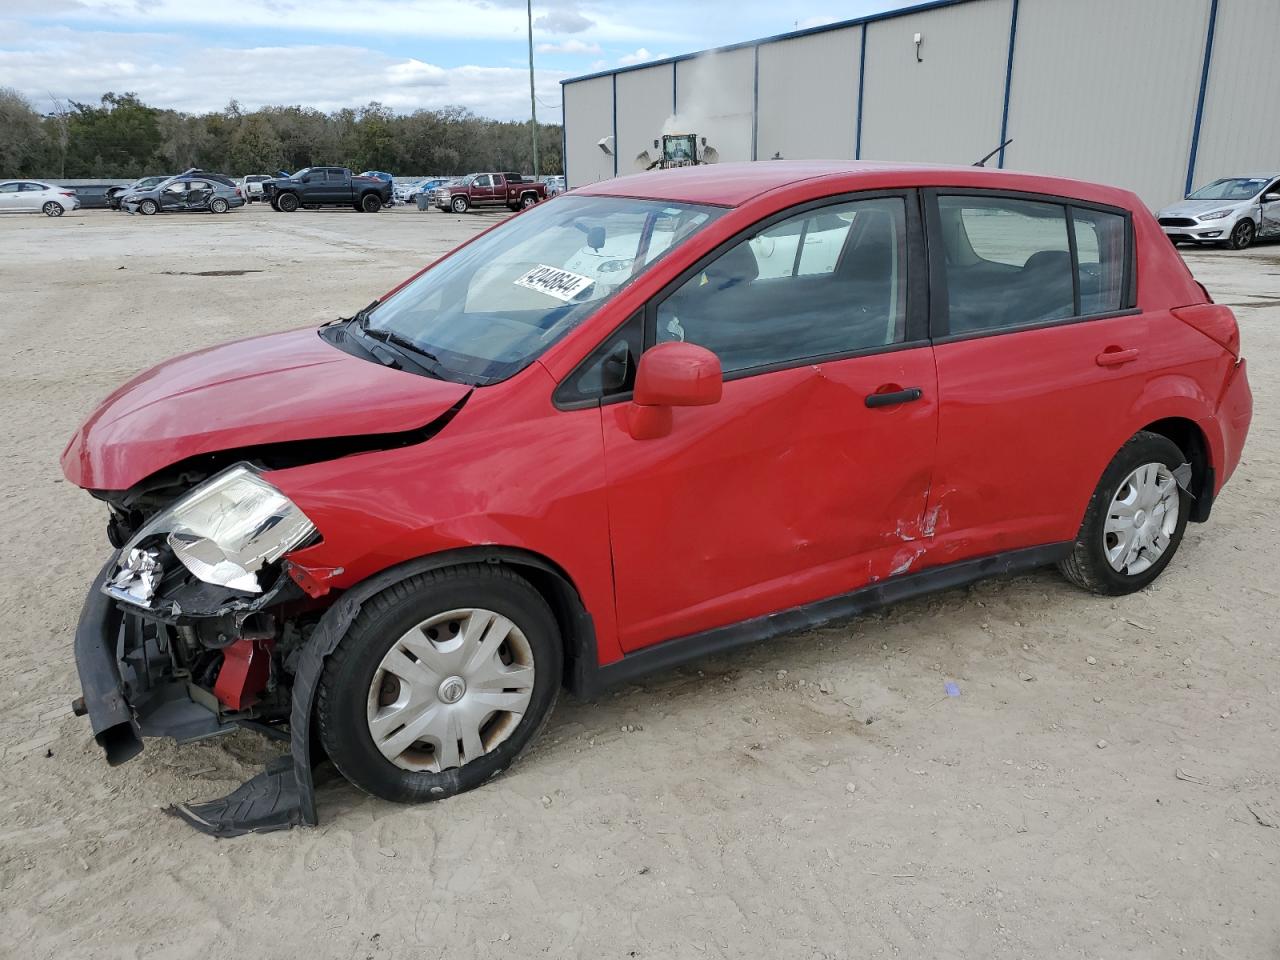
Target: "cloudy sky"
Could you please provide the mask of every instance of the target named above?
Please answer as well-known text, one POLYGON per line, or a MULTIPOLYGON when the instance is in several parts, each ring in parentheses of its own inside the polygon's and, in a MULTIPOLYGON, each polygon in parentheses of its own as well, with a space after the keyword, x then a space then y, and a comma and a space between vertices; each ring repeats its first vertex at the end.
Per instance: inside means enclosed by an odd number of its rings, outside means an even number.
MULTIPOLYGON (((400 112, 458 104, 490 117, 522 119, 529 116, 525 0, 34 0, 0 0, 0 87, 16 87, 44 112, 55 98, 94 102, 106 91, 134 92, 153 105, 199 112, 221 108, 234 98, 249 109, 263 104, 301 104, 329 110, 379 101, 400 112)), ((561 78, 736 42, 907 5, 908 0, 658 0, 534 0, 533 9, 540 120, 559 121, 561 78)))

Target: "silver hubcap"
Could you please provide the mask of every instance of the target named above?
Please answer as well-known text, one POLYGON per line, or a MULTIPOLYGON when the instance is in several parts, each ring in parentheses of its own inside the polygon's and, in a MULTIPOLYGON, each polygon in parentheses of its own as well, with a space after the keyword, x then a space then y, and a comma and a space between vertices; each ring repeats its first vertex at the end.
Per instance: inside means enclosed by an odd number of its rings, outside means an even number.
POLYGON ((1122 483, 1111 503, 1104 527, 1104 551, 1111 566, 1118 572, 1129 575, 1137 575, 1148 569, 1161 558, 1168 549, 1178 524, 1180 500, 1176 481, 1167 466, 1161 463, 1149 463, 1137 468, 1122 483))
POLYGON ((435 772, 462 766, 496 748, 514 732, 529 704, 534 686, 535 668, 532 650, 525 636, 512 621, 492 611, 468 608, 445 612, 417 625, 398 639, 382 659, 369 688, 367 714, 369 732, 377 749, 395 765, 407 770, 435 772))

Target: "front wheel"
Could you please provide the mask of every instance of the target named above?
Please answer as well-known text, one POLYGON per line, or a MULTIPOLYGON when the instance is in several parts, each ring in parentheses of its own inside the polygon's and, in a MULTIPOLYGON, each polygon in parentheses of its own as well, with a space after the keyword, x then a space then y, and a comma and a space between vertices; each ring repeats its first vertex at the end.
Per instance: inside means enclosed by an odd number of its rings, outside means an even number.
POLYGON ((479 786, 507 768, 541 729, 556 703, 564 658, 555 618, 542 596, 525 580, 503 567, 469 565, 421 574, 392 586, 367 602, 327 662, 318 688, 318 724, 324 748, 339 770, 357 787, 380 798, 401 802, 433 801, 479 786))
POLYGON ((290 193, 284 193, 279 195, 276 205, 278 210, 288 213, 295 212, 299 206, 299 200, 296 194, 290 193))
POLYGON ((1256 227, 1251 219, 1246 218, 1240 221, 1231 232, 1229 244, 1233 250, 1243 250, 1251 246, 1256 236, 1256 227))
POLYGON ((461 214, 466 212, 469 207, 469 201, 467 197, 463 196, 453 197, 451 207, 454 213, 461 214))
POLYGON ((61 217, 65 211, 61 205, 53 201, 48 201, 43 205, 42 210, 45 215, 49 217, 61 217))
POLYGON ((148 199, 144 199, 139 205, 139 213, 146 216, 155 215, 158 211, 158 205, 154 200, 148 199))
POLYGON ((1164 436, 1140 431, 1123 446, 1108 466, 1091 499, 1071 555, 1059 563, 1060 570, 1071 582, 1094 593, 1116 596, 1136 592, 1153 582, 1171 561, 1181 543, 1192 501, 1177 479, 1178 471, 1187 468, 1187 460, 1180 448, 1164 436))
POLYGON ((381 211, 383 204, 381 198, 374 194, 366 194, 361 200, 361 207, 364 212, 371 213, 381 211))

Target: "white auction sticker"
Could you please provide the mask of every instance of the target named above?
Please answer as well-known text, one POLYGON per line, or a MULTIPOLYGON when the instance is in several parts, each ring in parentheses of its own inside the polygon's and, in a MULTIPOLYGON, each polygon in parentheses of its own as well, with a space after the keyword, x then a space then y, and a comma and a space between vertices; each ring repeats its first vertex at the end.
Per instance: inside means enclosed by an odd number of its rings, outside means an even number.
POLYGON ((565 270, 545 265, 539 265, 514 281, 515 284, 553 297, 565 302, 570 301, 593 283, 594 279, 565 270))

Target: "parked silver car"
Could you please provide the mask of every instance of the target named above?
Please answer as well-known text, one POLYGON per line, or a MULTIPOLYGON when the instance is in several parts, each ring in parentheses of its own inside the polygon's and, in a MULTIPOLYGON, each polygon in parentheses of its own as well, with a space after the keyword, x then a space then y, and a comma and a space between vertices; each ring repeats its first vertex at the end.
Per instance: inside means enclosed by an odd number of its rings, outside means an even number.
POLYGON ((1191 194, 1184 201, 1160 210, 1157 215, 1160 225, 1173 242, 1225 243, 1237 250, 1246 249, 1256 238, 1280 236, 1280 173, 1266 173, 1250 176, 1219 179, 1191 194))
POLYGON ((81 204, 74 190, 35 180, 11 180, 0 182, 0 213, 13 212, 41 212, 50 217, 59 217, 69 211, 79 209, 81 204))

